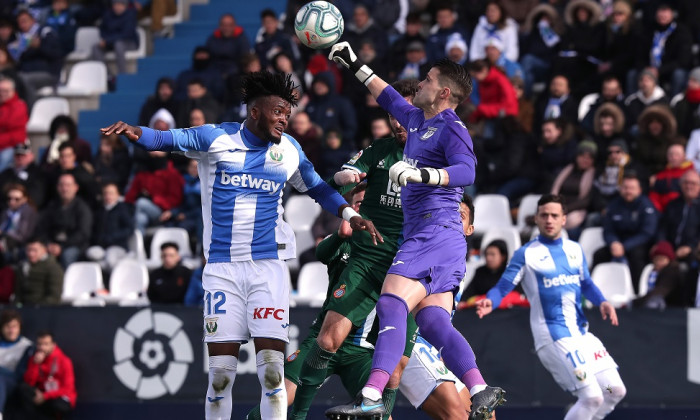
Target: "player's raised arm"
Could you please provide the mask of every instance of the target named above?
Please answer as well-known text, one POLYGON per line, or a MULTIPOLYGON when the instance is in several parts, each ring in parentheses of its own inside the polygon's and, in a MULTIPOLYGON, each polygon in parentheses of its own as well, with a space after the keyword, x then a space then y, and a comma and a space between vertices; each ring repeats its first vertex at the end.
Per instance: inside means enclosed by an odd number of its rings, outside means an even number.
POLYGON ((368 88, 375 99, 377 98, 388 85, 385 81, 380 78, 366 65, 356 56, 349 43, 345 41, 336 44, 332 47, 328 58, 338 63, 349 69, 356 77, 361 82, 368 88))

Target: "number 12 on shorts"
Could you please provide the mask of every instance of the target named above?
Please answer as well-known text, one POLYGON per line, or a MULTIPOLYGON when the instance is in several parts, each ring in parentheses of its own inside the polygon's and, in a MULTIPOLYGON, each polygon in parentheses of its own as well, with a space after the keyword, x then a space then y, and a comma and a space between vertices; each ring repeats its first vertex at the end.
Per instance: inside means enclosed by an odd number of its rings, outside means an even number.
POLYGON ((226 301, 226 296, 224 292, 220 291, 214 293, 212 298, 212 293, 208 292, 204 296, 206 315, 218 314, 225 314, 226 310, 221 308, 226 301), (213 313, 212 310, 212 300, 213 302, 213 313))
POLYGON ((566 356, 572 364, 574 368, 577 366, 577 361, 579 366, 580 365, 585 364, 585 360, 581 355, 578 349, 573 354, 570 352, 566 354, 566 356), (574 357, 575 354, 575 359, 574 357))

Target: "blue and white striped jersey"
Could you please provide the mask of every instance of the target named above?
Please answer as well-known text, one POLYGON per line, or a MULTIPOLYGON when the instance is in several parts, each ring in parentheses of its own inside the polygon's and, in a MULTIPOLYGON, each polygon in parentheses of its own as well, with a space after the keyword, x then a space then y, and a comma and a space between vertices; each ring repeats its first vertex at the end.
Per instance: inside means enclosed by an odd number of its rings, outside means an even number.
POLYGON ((581 246, 576 242, 566 239, 550 240, 539 235, 535 240, 531 241, 516 251, 498 283, 487 294, 487 298, 492 300, 493 308, 497 308, 502 298, 520 282, 531 306, 530 323, 536 350, 547 344, 565 337, 580 336, 586 333, 588 324, 582 309, 581 298, 582 292, 592 303, 599 305, 604 299, 596 285, 592 282, 581 246))
POLYGON ((169 131, 173 134, 173 151, 183 151, 189 157, 199 161, 198 169, 202 187, 203 241, 204 252, 208 262, 224 262, 266 259, 286 259, 295 258, 295 238, 292 228, 283 220, 282 191, 287 181, 299 191, 305 192, 317 186, 323 182, 295 139, 285 134, 278 145, 259 139, 238 123, 223 123, 169 131))

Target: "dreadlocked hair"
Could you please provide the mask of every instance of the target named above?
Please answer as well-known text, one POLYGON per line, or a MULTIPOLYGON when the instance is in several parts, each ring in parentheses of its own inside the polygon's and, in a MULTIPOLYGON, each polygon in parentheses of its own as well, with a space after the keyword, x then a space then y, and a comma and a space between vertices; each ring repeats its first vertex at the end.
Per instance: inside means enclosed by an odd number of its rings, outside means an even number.
POLYGON ((298 102, 298 97, 294 90, 298 87, 294 85, 290 74, 277 73, 273 73, 263 70, 263 71, 251 73, 245 76, 242 83, 242 102, 248 104, 260 97, 273 96, 278 96, 290 103, 292 106, 296 106, 298 102))
POLYGON ((455 101, 458 104, 464 101, 472 92, 472 81, 466 69, 461 65, 446 58, 444 58, 437 61, 432 67, 439 69, 440 73, 439 80, 450 88, 455 101))

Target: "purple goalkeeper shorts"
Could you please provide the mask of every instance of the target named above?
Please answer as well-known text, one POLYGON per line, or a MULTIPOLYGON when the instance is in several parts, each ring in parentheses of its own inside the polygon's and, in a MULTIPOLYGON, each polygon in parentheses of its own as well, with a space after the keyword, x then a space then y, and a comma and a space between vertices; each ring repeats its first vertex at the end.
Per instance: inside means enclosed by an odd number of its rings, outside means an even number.
POLYGON ((461 230, 443 225, 427 225, 411 233, 401 245, 387 274, 394 274, 417 280, 424 285, 427 295, 445 292, 455 292, 458 288, 466 269, 466 259, 467 247, 465 238, 461 230))

